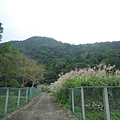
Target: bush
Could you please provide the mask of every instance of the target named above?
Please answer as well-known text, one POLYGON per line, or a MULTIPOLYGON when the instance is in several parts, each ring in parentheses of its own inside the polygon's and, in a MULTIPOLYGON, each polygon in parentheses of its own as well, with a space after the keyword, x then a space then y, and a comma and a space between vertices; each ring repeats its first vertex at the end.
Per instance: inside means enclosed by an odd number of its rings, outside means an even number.
POLYGON ((119 82, 120 76, 120 75, 116 74, 112 75, 114 74, 108 73, 104 70, 106 69, 101 69, 95 70, 91 68, 87 69, 86 69, 71 71, 71 72, 64 75, 59 78, 57 82, 53 83, 51 86, 51 90, 53 91, 54 95, 58 102, 59 102, 64 105, 69 103, 69 88, 73 88, 83 86, 116 86, 120 85, 120 80, 119 82))

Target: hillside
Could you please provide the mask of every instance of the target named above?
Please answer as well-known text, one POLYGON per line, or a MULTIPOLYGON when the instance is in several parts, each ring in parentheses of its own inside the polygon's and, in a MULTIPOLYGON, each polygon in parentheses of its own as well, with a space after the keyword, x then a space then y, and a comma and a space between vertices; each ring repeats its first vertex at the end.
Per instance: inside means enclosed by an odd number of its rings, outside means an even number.
POLYGON ((51 38, 43 37, 31 37, 26 40, 22 41, 12 41, 12 44, 15 46, 19 48, 20 52, 21 52, 33 59, 37 60, 39 63, 45 65, 46 70, 45 73, 45 78, 47 83, 50 83, 56 81, 60 74, 64 74, 75 68, 75 67, 82 68, 89 66, 94 67, 96 64, 103 63, 107 65, 109 64, 113 65, 115 64, 117 68, 120 68, 120 41, 118 42, 107 42, 90 44, 78 45, 72 45, 67 43, 63 43, 58 41, 51 38))
POLYGON ((32 58, 37 60, 41 63, 45 63, 52 59, 52 60, 58 58, 68 58, 74 56, 73 53, 77 54, 77 50, 73 47, 74 46, 66 43, 63 43, 55 40, 51 38, 41 37, 32 37, 24 41, 12 41, 12 44, 18 47, 20 51, 32 58))

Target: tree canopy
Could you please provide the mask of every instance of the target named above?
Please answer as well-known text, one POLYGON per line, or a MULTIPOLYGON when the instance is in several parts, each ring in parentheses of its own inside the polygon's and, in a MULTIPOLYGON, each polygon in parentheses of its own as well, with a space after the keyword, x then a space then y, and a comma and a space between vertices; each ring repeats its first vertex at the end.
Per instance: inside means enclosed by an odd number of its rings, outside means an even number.
POLYGON ((18 49, 13 46, 9 43, 3 43, 5 44, 1 44, 0 49, 0 86, 21 87, 25 87, 26 83, 30 81, 34 82, 35 84, 39 84, 40 82, 44 80, 43 75, 44 68, 43 65, 38 64, 36 60, 31 59, 18 51, 18 49))
POLYGON ((77 67, 78 69, 89 67, 87 66, 93 67, 100 63, 106 64, 107 65, 111 64, 112 65, 116 64, 116 68, 120 68, 120 41, 116 42, 104 42, 91 44, 77 45, 72 45, 67 43, 63 43, 59 41, 55 40, 51 38, 43 37, 39 37, 35 36, 37 37, 32 37, 26 40, 22 41, 12 41, 12 44, 17 47, 19 48, 20 52, 24 53, 24 54, 33 59, 38 61, 38 63, 44 65, 45 67, 44 75, 45 79, 45 82, 49 84, 50 83, 56 81, 59 77, 59 76, 68 72, 77 67))

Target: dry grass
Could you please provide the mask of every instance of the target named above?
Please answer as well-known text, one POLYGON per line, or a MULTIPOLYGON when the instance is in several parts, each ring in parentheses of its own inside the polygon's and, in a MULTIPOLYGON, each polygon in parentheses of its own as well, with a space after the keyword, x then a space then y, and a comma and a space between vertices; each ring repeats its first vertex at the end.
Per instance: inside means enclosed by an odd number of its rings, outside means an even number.
POLYGON ((107 78, 105 77, 110 78, 113 76, 116 77, 120 77, 120 70, 116 70, 115 65, 112 66, 108 65, 108 66, 101 64, 98 65, 93 68, 90 68, 90 67, 82 69, 78 69, 76 68, 75 70, 71 70, 70 72, 65 74, 61 76, 60 77, 56 82, 52 83, 51 82, 50 89, 51 91, 55 91, 57 90, 59 86, 61 86, 62 83, 67 80, 71 80, 73 78, 77 77, 81 78, 86 76, 90 76, 90 75, 98 77, 105 79, 107 78))

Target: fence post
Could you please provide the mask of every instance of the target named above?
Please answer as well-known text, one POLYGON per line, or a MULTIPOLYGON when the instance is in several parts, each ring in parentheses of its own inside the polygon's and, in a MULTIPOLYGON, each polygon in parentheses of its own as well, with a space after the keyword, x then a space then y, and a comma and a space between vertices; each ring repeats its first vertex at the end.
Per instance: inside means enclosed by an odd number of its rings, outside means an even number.
POLYGON ((28 86, 26 89, 26 104, 28 101, 28 86))
POLYGON ((107 88, 105 86, 103 89, 103 98, 104 106, 105 116, 105 120, 110 120, 110 115, 109 106, 108 95, 107 88))
POLYGON ((8 103, 9 92, 9 88, 7 88, 6 95, 6 96, 5 109, 4 114, 6 114, 7 113, 8 103))
POLYGON ((42 91, 40 87, 40 93, 41 95, 41 91, 42 91))
POLYGON ((30 89, 30 100, 31 100, 33 96, 32 97, 33 90, 31 86, 30 89))
POLYGON ((74 89, 72 87, 72 112, 74 112, 74 89))
POLYGON ((21 89, 19 87, 18 94, 18 101, 17 108, 19 108, 20 100, 21 89))
POLYGON ((81 89, 81 98, 82 110, 82 120, 85 120, 85 113, 84 100, 84 91, 82 86, 81 89))

